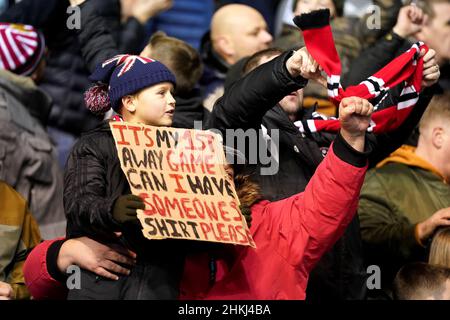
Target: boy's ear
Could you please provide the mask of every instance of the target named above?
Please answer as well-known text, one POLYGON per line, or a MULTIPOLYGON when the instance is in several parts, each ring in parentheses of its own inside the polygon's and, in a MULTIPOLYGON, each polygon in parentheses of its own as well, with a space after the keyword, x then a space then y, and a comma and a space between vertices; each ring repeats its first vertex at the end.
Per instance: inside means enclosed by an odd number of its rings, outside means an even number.
POLYGON ((136 101, 134 96, 128 95, 123 97, 122 98, 122 102, 123 108, 125 108, 128 112, 132 113, 136 111, 136 101))

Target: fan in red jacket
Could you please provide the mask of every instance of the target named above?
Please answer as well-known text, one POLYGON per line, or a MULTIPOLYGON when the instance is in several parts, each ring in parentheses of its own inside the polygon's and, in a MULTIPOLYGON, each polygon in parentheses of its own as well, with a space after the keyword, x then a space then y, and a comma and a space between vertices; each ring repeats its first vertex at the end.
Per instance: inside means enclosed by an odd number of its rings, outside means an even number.
MULTIPOLYGON (((216 249, 190 256, 186 260, 184 274, 180 290, 180 299, 304 299, 309 272, 320 258, 335 242, 342 234, 356 212, 359 194, 366 172, 368 151, 364 152, 365 146, 365 134, 374 107, 367 101, 359 98, 351 97, 343 100, 340 105, 341 130, 333 144, 331 150, 319 167, 304 192, 276 202, 260 200, 257 187, 246 179, 242 186, 236 186, 242 203, 250 205, 253 221, 250 230, 258 248, 224 245, 215 247, 216 249), (211 256, 216 264, 211 278, 211 256)), ((64 298, 65 288, 61 270, 65 270, 69 264, 76 263, 83 265, 97 253, 88 249, 83 252, 67 243, 78 239, 72 239, 65 242, 61 240, 45 241, 31 252, 24 267, 24 272, 27 285, 35 299, 52 298, 64 298), (79 259, 67 259, 71 256, 79 259)), ((126 262, 110 255, 108 261, 126 262)), ((110 267, 111 271, 121 271, 116 268, 110 267)))

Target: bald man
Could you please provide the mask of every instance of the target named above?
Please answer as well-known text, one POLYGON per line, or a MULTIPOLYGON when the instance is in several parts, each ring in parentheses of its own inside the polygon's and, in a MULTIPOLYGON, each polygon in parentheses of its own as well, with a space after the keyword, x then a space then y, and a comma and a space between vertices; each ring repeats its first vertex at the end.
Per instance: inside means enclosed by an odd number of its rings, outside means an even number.
POLYGON ((267 25, 262 15, 256 10, 248 6, 240 4, 232 4, 221 7, 214 15, 211 24, 211 38, 213 50, 228 64, 232 65, 242 58, 253 54, 261 50, 267 49, 270 45, 272 41, 272 37, 267 30, 267 25))
POLYGON ((272 37, 268 30, 266 22, 261 14, 253 8, 242 4, 230 4, 222 7, 216 11, 212 18, 210 32, 204 37, 201 50, 205 69, 204 74, 200 82, 205 100, 205 107, 211 109, 216 99, 223 94, 223 86, 226 74, 230 66, 234 64, 241 59, 264 49, 268 49, 272 42, 272 37))

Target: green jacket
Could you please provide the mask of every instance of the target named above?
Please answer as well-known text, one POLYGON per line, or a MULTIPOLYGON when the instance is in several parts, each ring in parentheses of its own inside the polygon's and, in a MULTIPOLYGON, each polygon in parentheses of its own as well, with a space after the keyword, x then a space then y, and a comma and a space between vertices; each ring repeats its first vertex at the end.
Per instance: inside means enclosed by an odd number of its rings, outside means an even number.
POLYGON ((378 265, 381 269, 382 287, 389 288, 398 269, 407 262, 419 260, 426 261, 426 249, 420 246, 415 237, 415 225, 428 218, 437 211, 443 208, 450 207, 450 185, 446 183, 441 175, 429 163, 415 155, 413 147, 403 146, 367 174, 361 193, 358 212, 360 220, 365 257, 367 265, 378 265))

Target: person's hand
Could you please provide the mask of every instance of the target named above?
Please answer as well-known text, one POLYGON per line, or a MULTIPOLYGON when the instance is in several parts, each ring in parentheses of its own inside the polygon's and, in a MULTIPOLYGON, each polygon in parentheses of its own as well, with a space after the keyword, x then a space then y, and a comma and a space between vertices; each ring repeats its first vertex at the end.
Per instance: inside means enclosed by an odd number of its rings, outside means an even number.
POLYGON ((123 195, 118 197, 114 203, 112 215, 115 220, 120 223, 123 223, 137 220, 137 209, 145 209, 145 204, 139 196, 129 194, 127 195, 123 195))
POLYGON ((9 300, 13 299, 14 295, 13 289, 12 288, 8 283, 0 281, 0 300, 9 300))
POLYGON ((157 15, 162 12, 170 9, 173 5, 173 0, 136 0, 133 6, 132 10, 132 14, 141 24, 145 24, 149 19, 157 15))
POLYGON ((434 232, 438 227, 445 226, 450 226, 450 207, 439 210, 435 213, 429 218, 417 224, 416 228, 417 236, 422 244, 428 239, 428 238, 432 236, 434 232))
POLYGON ((292 56, 286 61, 286 67, 290 75, 295 78, 296 77, 301 76, 306 79, 316 81, 323 86, 327 87, 327 81, 325 77, 321 73, 322 69, 310 54, 305 47, 304 47, 294 52, 292 56))
POLYGON ((425 54, 425 50, 421 50, 421 56, 424 56, 423 61, 424 63, 423 70, 422 87, 429 87, 438 82, 438 81, 440 77, 440 69, 438 63, 437 65, 436 56, 436 51, 432 49, 428 49, 430 50, 425 54))
POLYGON ((416 5, 409 5, 403 7, 400 9, 396 25, 394 26, 393 31, 398 35, 403 38, 407 38, 415 34, 421 30, 427 19, 427 15, 416 5))
POLYGON ((119 280, 118 274, 125 275, 129 275, 130 271, 123 265, 130 266, 135 265, 136 254, 133 252, 119 245, 106 245, 86 237, 66 240, 60 250, 57 261, 58 268, 61 272, 65 273, 67 269, 70 265, 76 265, 82 268, 90 271, 102 277, 114 280, 119 280))
POLYGON ((356 150, 362 152, 364 151, 364 144, 366 131, 370 124, 371 116, 373 112, 373 105, 368 100, 357 97, 343 98, 339 106, 339 117, 341 129, 340 134, 346 141, 349 144, 356 150))

